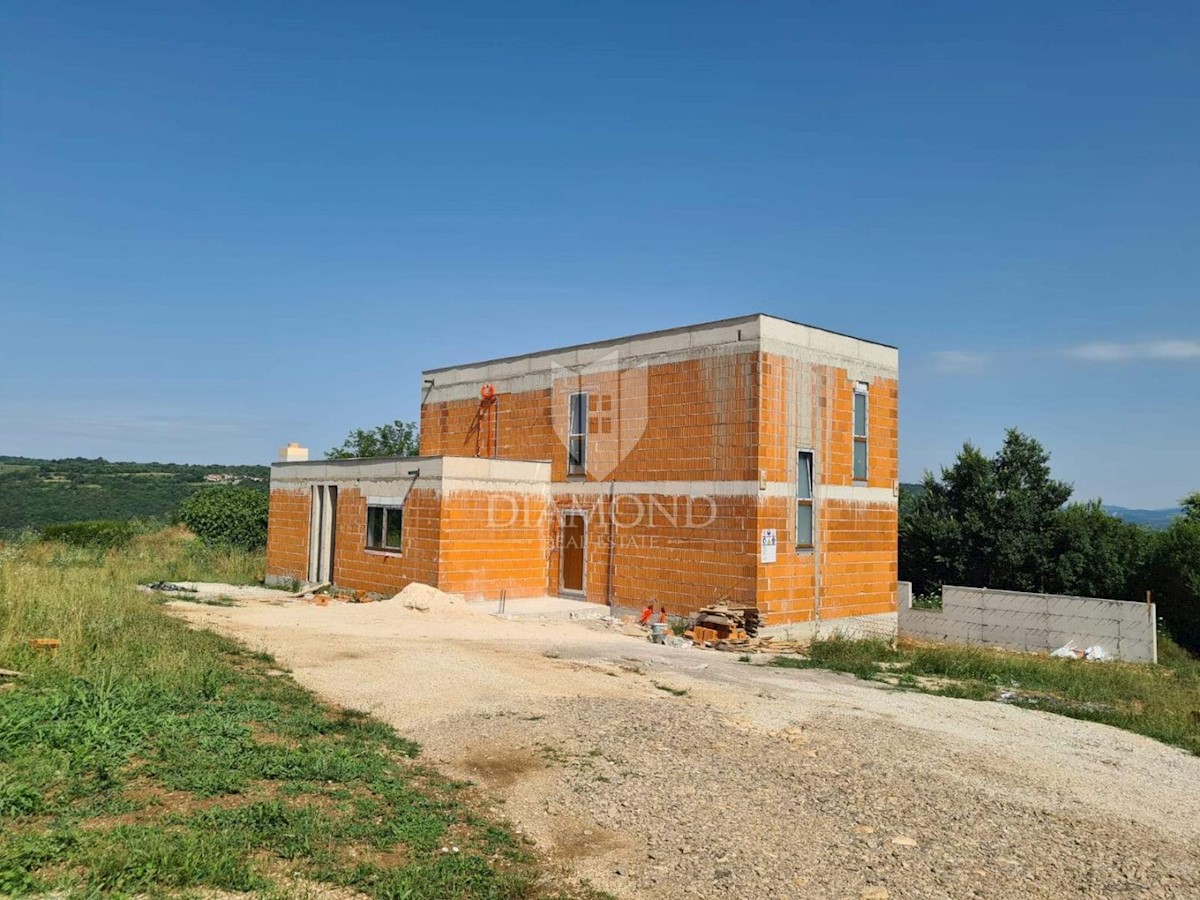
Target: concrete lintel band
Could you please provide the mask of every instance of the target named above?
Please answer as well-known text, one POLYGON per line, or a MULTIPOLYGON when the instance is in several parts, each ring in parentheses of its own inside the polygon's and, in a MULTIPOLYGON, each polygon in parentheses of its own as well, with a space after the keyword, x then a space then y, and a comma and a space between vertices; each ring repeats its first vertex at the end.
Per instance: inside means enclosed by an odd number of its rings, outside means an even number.
MULTIPOLYGON (((442 496, 463 493, 515 494, 535 497, 598 496, 613 493, 617 496, 642 495, 701 497, 752 497, 791 498, 795 496, 795 485, 789 482, 769 482, 761 489, 758 481, 628 481, 532 483, 505 482, 482 479, 418 479, 415 484, 410 480, 346 479, 332 483, 354 487, 367 495, 367 502, 373 505, 402 502, 412 488, 429 491, 442 496)), ((873 505, 896 506, 899 500, 890 488, 819 484, 814 487, 815 499, 865 503, 873 505)), ((274 485, 271 490, 307 491, 312 483, 298 481, 274 485)))

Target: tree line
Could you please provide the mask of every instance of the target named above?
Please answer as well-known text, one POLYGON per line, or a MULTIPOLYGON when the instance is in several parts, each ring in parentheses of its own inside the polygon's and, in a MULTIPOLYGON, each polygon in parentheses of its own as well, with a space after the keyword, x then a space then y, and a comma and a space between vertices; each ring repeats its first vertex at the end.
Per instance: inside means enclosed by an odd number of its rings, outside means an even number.
POLYGON ((1126 522, 1104 511, 1099 502, 1071 503, 1072 485, 1052 478, 1049 454, 1038 441, 1012 428, 1000 448, 991 458, 968 441, 952 463, 937 475, 927 473, 918 490, 903 493, 900 506, 899 557, 900 579, 912 582, 915 597, 937 594, 944 583, 1143 602, 1149 590, 1165 627, 1191 652, 1200 652, 1200 491, 1182 499, 1183 515, 1161 532, 1126 522))

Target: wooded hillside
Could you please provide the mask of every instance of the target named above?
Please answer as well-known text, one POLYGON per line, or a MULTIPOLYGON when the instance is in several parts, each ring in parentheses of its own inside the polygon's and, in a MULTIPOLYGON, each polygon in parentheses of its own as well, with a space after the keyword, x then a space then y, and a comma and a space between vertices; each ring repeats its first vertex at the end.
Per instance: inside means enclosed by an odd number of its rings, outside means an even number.
POLYGON ((195 465, 160 463, 112 462, 102 459, 77 458, 53 460, 0 456, 0 533, 9 533, 54 523, 95 519, 168 518, 174 515, 183 499, 202 486, 215 483, 236 484, 268 490, 268 466, 195 465))

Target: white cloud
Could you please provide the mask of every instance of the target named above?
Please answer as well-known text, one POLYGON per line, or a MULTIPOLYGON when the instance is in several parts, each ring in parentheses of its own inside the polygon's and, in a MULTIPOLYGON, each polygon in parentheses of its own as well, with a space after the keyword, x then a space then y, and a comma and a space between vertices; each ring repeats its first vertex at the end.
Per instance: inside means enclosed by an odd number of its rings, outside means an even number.
POLYGON ((946 374, 969 375, 977 375, 985 373, 990 365, 992 358, 990 354, 972 351, 954 350, 934 351, 931 356, 935 370, 946 374))
POLYGON ((1143 360, 1169 361, 1200 360, 1200 340, 1172 339, 1168 340, 1117 342, 1094 342, 1067 348, 1065 352, 1070 357, 1081 360, 1100 363, 1111 362, 1129 362, 1143 360))

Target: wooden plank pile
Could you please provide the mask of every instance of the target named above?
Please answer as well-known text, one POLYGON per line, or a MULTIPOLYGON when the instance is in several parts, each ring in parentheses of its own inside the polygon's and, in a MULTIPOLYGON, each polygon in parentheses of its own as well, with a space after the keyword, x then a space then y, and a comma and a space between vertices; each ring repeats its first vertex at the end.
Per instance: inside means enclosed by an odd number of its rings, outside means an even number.
POLYGON ((693 618, 692 624, 683 636, 691 640, 698 646, 719 647, 727 644, 731 649, 746 644, 759 630, 759 614, 756 607, 732 607, 722 602, 699 610, 693 618))

